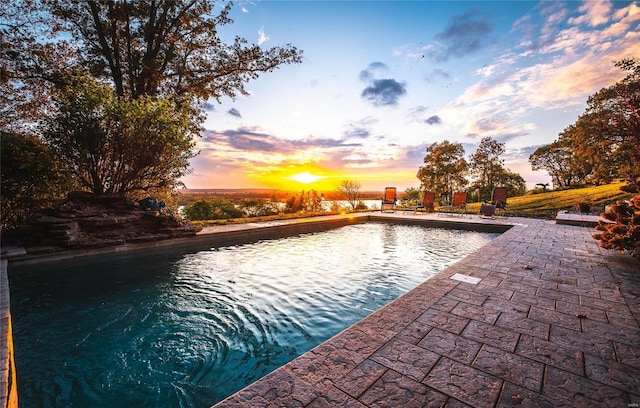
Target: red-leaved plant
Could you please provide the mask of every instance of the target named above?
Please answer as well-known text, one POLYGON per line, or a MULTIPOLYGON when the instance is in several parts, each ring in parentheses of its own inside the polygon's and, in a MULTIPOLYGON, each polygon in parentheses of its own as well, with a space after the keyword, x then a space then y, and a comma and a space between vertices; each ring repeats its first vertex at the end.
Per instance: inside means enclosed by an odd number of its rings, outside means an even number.
POLYGON ((602 217, 611 222, 600 220, 598 224, 595 228, 600 233, 592 234, 593 238, 600 241, 600 246, 604 248, 617 250, 623 253, 626 251, 631 255, 640 259, 640 193, 632 198, 629 202, 619 202, 610 206, 608 210, 602 214, 602 217))

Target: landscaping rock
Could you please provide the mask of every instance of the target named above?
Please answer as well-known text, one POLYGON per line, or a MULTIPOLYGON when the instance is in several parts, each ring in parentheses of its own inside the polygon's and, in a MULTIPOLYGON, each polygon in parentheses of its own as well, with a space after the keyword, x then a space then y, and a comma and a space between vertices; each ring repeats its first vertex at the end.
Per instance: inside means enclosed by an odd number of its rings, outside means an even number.
POLYGON ((44 247, 54 250, 76 249, 90 247, 119 245, 130 242, 141 242, 193 236, 201 229, 178 217, 159 211, 143 211, 137 203, 128 201, 125 197, 108 195, 98 196, 84 192, 71 192, 66 199, 55 203, 52 207, 41 211, 24 227, 6 233, 3 237, 4 243, 16 244, 27 248, 29 253, 44 247))

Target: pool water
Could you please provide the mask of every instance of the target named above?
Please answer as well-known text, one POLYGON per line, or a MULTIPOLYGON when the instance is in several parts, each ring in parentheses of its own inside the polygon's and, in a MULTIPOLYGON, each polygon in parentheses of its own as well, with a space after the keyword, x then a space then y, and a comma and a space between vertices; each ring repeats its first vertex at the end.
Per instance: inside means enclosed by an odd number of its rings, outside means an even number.
POLYGON ((113 407, 117 406, 186 407, 209 407, 305 352, 381 307, 497 236, 493 234, 378 223, 364 223, 282 239, 190 252, 134 252, 97 258, 9 268, 11 302, 20 404, 25 407, 113 407))

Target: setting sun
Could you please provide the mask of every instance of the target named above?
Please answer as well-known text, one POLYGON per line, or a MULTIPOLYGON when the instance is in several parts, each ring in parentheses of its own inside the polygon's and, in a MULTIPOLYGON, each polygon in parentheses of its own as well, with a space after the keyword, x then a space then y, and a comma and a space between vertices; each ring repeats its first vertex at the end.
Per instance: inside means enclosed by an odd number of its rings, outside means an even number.
POLYGON ((327 177, 323 176, 320 176, 314 175, 308 172, 302 172, 289 176, 288 178, 295 181, 299 182, 303 184, 307 184, 315 182, 323 179, 327 177))

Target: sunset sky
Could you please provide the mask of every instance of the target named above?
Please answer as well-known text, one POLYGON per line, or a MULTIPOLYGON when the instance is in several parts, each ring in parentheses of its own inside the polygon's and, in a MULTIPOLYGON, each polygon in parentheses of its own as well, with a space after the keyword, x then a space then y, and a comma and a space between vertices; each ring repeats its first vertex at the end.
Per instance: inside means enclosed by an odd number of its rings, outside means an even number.
POLYGON ((236 34, 265 47, 291 44, 304 51, 302 64, 286 65, 247 84, 251 96, 211 100, 202 136, 198 141, 199 156, 192 160, 193 172, 183 179, 188 188, 252 188, 333 190, 344 179, 360 182, 363 190, 380 190, 385 186, 395 186, 400 190, 420 186, 416 176, 429 144, 446 140, 463 143, 467 157, 475 151, 481 138, 488 136, 506 144, 505 166, 523 176, 531 189, 538 182, 551 182, 545 172, 532 172, 527 158, 539 146, 551 142, 585 110, 587 97, 625 76, 612 62, 627 57, 640 57, 640 1, 274 1, 236 1, 232 15, 236 22, 223 28, 221 36, 229 42, 236 34))

